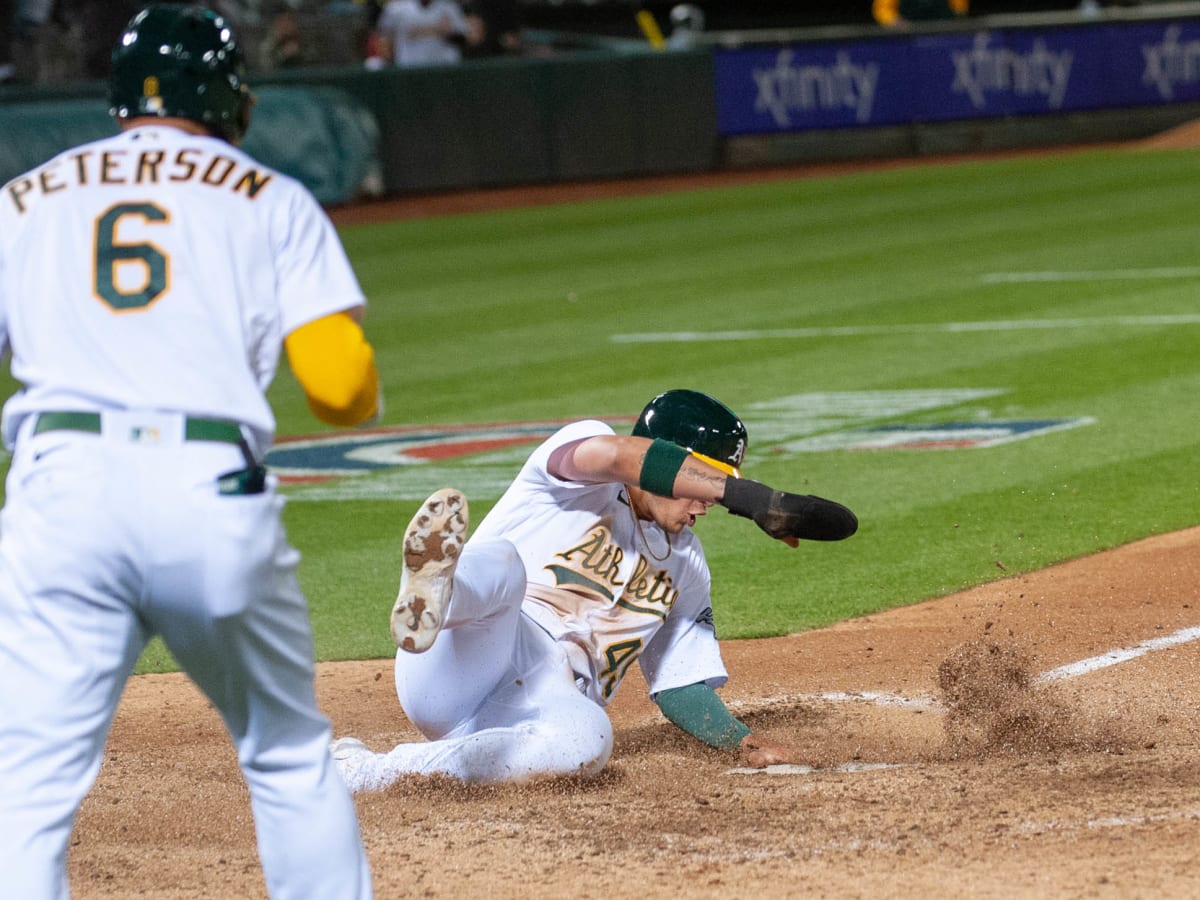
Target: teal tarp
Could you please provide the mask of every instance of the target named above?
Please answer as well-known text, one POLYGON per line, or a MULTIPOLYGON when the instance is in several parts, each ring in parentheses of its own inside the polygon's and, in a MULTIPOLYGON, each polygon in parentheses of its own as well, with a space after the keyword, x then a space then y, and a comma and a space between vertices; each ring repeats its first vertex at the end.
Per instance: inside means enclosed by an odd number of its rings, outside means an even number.
MULTIPOLYGON (((255 91, 257 100, 250 129, 242 146, 254 158, 302 181, 322 203, 331 204, 352 200, 368 185, 380 183, 379 127, 369 110, 346 92, 330 87, 288 86, 265 86, 255 91)), ((0 106, 0 183, 9 180, 74 146, 114 134, 117 130, 103 98, 65 99, 13 103, 0 106)))

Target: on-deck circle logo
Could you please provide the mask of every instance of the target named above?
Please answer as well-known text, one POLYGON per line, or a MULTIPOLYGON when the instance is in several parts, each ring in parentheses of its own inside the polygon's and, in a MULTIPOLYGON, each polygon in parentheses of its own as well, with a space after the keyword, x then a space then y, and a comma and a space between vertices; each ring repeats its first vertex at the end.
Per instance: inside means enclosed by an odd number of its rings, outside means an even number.
POLYGON ((267 455, 266 463, 283 484, 313 484, 347 476, 362 475, 382 470, 449 460, 541 442, 570 420, 551 420, 534 422, 436 426, 400 426, 316 436, 280 437, 267 455))
MULTIPOLYGON (((817 392, 781 397, 750 404, 745 411, 756 453, 777 457, 808 453, 867 450, 901 451, 982 449, 1089 425, 1096 419, 1086 416, 1033 419, 995 419, 988 409, 964 409, 1006 393, 1006 389, 957 388, 884 391, 817 392), (969 417, 945 418, 945 409, 954 407, 969 417)), ((445 461, 458 468, 459 459, 473 457, 459 474, 491 467, 510 478, 523 460, 522 447, 531 449, 572 419, 554 419, 529 422, 388 427, 311 436, 279 437, 265 460, 282 483, 298 486, 387 471, 394 483, 405 469, 421 466, 428 470, 445 461)), ((635 422, 634 416, 604 417, 619 432, 635 422)))

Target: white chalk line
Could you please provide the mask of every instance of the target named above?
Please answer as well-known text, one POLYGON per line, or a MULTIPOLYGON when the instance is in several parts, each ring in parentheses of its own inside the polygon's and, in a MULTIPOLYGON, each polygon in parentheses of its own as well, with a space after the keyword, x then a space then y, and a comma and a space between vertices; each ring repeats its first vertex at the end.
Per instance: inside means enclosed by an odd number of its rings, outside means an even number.
POLYGON ((1189 809, 1148 815, 1098 817, 1077 822, 1058 820, 1022 823, 1017 830, 1027 833, 1037 833, 1045 831, 1096 830, 1138 826, 1169 822, 1200 820, 1200 809, 1189 809))
POLYGON ((803 775, 822 773, 856 773, 909 767, 913 764, 849 762, 834 766, 822 768, 807 765, 791 764, 774 764, 761 769, 746 767, 740 767, 727 770, 724 774, 735 775, 803 775))
POLYGON ((1115 650, 1073 663, 1067 664, 1044 673, 1035 679, 1035 684, 1056 681, 1085 674, 1136 658, 1150 652, 1169 648, 1200 639, 1200 627, 1192 627, 1180 630, 1168 635, 1143 641, 1131 647, 1115 650))
POLYGON ((623 344, 646 343, 681 343, 711 341, 718 342, 775 339, 803 339, 848 336, 871 336, 901 334, 917 334, 1003 332, 1026 330, 1062 330, 1098 327, 1158 327, 1200 324, 1200 314, 1168 314, 1164 315, 1129 315, 1079 318, 1004 320, 884 325, 841 326, 707 331, 684 331, 649 333, 615 334, 610 336, 610 342, 623 344))
POLYGON ((1174 279, 1200 277, 1200 267, 1153 267, 1106 270, 1001 272, 997 273, 988 273, 980 276, 981 283, 990 284, 1101 281, 1174 279))
MULTIPOLYGON (((1168 635, 1145 640, 1130 647, 1117 649, 1047 671, 1034 679, 1035 684, 1061 681, 1093 672, 1135 659, 1149 653, 1182 645, 1200 639, 1200 626, 1181 629, 1168 635)), ((918 711, 944 711, 944 705, 930 697, 913 698, 886 692, 828 692, 767 697, 753 702, 733 701, 728 704, 732 709, 760 709, 792 703, 821 701, 867 703, 879 706, 914 709, 918 711)), ((819 772, 856 772, 870 770, 859 767, 846 768, 854 763, 834 767, 818 768, 803 766, 769 766, 763 769, 729 769, 724 774, 761 775, 782 775, 813 774, 819 772)), ((872 768, 887 768, 901 764, 872 764, 872 768)))

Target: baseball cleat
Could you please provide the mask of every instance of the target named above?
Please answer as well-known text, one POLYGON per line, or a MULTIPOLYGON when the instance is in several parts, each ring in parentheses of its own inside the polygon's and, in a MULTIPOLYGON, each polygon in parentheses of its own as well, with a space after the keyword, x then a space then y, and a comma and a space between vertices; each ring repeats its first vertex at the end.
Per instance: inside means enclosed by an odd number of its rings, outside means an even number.
POLYGON ((347 759, 356 754, 367 750, 366 745, 359 739, 349 736, 344 736, 331 742, 330 749, 331 754, 335 760, 342 761, 347 759))
POLYGON ((354 793, 366 790, 371 778, 372 767, 377 757, 361 740, 347 735, 331 742, 330 751, 337 771, 349 790, 354 793))
POLYGON ((436 492, 425 501, 408 525, 403 541, 403 565, 397 598, 391 612, 390 631, 397 647, 410 653, 422 653, 432 645, 443 625, 452 590, 454 572, 463 547, 468 526, 468 504, 464 494, 454 489, 446 488, 436 492))

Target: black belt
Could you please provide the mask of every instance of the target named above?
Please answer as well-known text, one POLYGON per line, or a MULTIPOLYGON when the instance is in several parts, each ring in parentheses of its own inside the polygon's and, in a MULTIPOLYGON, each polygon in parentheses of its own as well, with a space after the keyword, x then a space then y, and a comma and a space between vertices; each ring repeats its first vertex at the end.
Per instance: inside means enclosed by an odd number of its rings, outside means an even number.
MULTIPOLYGON (((217 442, 231 444, 240 447, 247 467, 220 475, 217 480, 220 494, 261 494, 265 486, 266 469, 256 461, 239 425, 230 421, 187 416, 185 420, 184 437, 185 441, 217 442)), ((72 431, 97 434, 102 433, 102 415, 97 412, 67 411, 38 413, 33 430, 33 435, 54 431, 72 431)))
MULTIPOLYGON (((74 431, 99 434, 102 430, 101 413, 95 412, 62 411, 39 413, 34 426, 33 434, 39 434, 51 431, 74 431)), ((185 440, 219 442, 241 445, 244 440, 240 427, 235 423, 229 421, 194 417, 186 417, 184 433, 185 440)))

